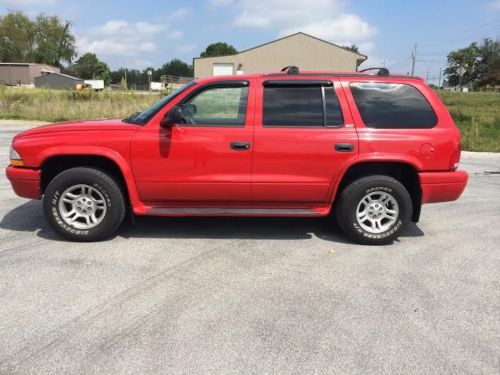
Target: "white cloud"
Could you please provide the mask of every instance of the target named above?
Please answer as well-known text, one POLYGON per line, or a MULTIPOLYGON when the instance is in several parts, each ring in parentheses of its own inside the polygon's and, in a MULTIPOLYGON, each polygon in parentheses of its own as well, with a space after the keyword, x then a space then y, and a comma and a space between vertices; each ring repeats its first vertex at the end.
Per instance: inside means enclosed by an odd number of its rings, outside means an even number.
POLYGON ((108 20, 104 25, 96 27, 90 29, 91 34, 101 36, 106 35, 118 37, 118 35, 123 36, 128 36, 132 35, 137 36, 144 36, 153 35, 166 30, 169 27, 165 24, 142 22, 131 22, 123 20, 108 20))
POLYGON ((168 24, 164 23, 153 23, 141 21, 137 22, 132 22, 119 19, 106 21, 103 25, 90 28, 84 33, 77 36, 77 48, 80 55, 89 52, 95 53, 102 59, 120 63, 120 58, 125 58, 136 66, 145 61, 140 58, 142 54, 157 51, 157 46, 155 42, 159 35, 169 39, 180 39, 183 35, 182 31, 178 30, 170 30, 168 24))
POLYGON ((369 39, 375 35, 377 30, 359 17, 359 16, 351 14, 342 14, 335 18, 327 18, 315 21, 305 24, 300 24, 280 31, 280 36, 285 36, 300 31, 325 39, 339 43, 342 41, 345 43, 363 42, 369 39))
POLYGON ((375 48, 372 39, 378 30, 359 16, 354 14, 343 12, 343 0, 316 0, 312 1, 296 0, 269 0, 265 1, 245 0, 240 0, 235 3, 240 12, 233 21, 235 27, 276 29, 278 36, 281 37, 301 31, 326 40, 342 45, 357 44, 360 48, 360 53, 366 53, 375 48))

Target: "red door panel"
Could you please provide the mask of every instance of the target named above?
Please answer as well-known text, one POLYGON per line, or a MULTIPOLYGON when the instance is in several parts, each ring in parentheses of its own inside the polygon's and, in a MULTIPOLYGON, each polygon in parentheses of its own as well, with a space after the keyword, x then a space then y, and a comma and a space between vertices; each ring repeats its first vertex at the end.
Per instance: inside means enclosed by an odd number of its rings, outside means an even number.
POLYGON ((186 205, 190 206, 217 205, 243 205, 251 201, 251 156, 253 148, 253 110, 254 94, 250 86, 248 93, 247 113, 244 126, 216 126, 176 125, 169 129, 162 128, 158 125, 149 124, 135 134, 131 147, 131 157, 134 175, 141 200, 150 205, 186 205), (230 144, 235 142, 246 142, 251 146, 246 150, 233 150, 230 144))
POLYGON ((340 103, 343 108, 344 127, 335 128, 324 127, 320 128, 296 127, 264 127, 262 112, 263 85, 261 81, 257 87, 257 104, 255 122, 252 174, 252 196, 254 204, 271 203, 324 203, 329 201, 332 183, 336 180, 346 164, 357 157, 358 151, 358 141, 356 131, 352 124, 351 115, 347 107, 344 94, 341 88, 336 85, 335 90, 340 103), (337 152, 334 146, 339 143, 353 144, 352 152, 337 152))

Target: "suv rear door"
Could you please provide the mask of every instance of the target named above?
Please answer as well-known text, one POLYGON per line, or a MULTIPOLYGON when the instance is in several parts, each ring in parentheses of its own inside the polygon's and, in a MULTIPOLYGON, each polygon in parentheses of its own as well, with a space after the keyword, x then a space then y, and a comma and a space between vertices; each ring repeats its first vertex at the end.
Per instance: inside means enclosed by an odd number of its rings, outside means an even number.
POLYGON ((339 82, 329 77, 307 77, 267 76, 258 80, 257 91, 252 169, 252 197, 254 204, 268 205, 273 203, 288 204, 325 203, 329 201, 332 186, 347 163, 358 156, 358 140, 345 97, 339 82))

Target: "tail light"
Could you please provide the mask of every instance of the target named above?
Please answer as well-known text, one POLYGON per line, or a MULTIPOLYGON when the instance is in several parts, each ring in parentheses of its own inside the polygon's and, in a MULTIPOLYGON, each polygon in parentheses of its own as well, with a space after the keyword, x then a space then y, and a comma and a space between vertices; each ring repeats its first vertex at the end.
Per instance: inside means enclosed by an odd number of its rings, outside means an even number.
POLYGON ((454 171, 458 169, 461 155, 461 142, 459 141, 457 141, 456 146, 456 148, 451 157, 449 165, 449 169, 452 171, 454 171))

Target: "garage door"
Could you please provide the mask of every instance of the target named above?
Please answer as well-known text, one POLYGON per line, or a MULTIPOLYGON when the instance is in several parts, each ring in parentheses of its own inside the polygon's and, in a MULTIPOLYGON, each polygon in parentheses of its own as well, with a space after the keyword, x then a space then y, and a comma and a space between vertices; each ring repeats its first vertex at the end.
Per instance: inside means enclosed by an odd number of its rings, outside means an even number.
POLYGON ((215 63, 213 66, 213 76, 232 75, 233 75, 233 64, 221 63, 215 63))

